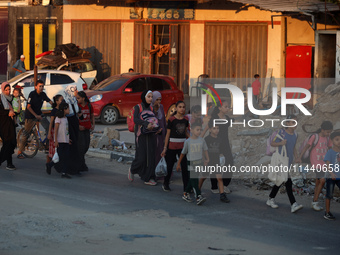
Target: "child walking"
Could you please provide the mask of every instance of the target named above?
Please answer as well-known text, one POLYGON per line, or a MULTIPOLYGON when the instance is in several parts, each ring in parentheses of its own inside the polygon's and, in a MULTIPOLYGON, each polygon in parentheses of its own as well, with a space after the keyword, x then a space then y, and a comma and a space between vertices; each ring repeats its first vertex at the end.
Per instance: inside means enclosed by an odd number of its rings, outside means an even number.
POLYGON ((328 165, 329 173, 327 174, 326 187, 326 209, 325 213, 324 218, 328 220, 335 220, 335 218, 330 211, 330 200, 333 198, 334 188, 336 184, 340 189, 340 131, 336 131, 330 135, 330 138, 333 144, 332 148, 327 152, 324 158, 324 162, 328 165))
MULTIPOLYGON (((208 124, 209 128, 209 134, 205 139, 208 148, 209 162, 209 166, 215 167, 220 164, 220 156, 223 156, 222 151, 222 142, 218 137, 219 131, 219 127, 217 124, 214 128, 213 122, 209 122, 208 124)), ((220 196, 220 201, 222 202, 229 203, 230 201, 227 197, 226 193, 224 191, 224 187, 223 183, 222 176, 223 173, 219 173, 215 172, 217 173, 210 173, 210 177, 218 179, 217 180, 218 184, 218 188, 220 196)), ((201 189, 203 184, 209 173, 206 173, 201 179, 200 177, 199 185, 199 189, 201 189)))
POLYGON ((194 190, 197 205, 200 205, 204 203, 206 199, 201 195, 201 191, 199 185, 199 175, 200 171, 197 171, 197 168, 200 169, 209 162, 208 149, 207 145, 204 139, 200 136, 202 131, 202 127, 200 123, 194 122, 191 126, 191 134, 190 138, 186 140, 178 161, 176 169, 178 172, 181 168, 181 163, 184 157, 187 156, 187 165, 189 169, 188 174, 190 178, 188 184, 185 189, 182 198, 188 202, 193 202, 189 194, 192 189, 194 190))
POLYGON ((92 107, 87 96, 84 91, 79 91, 77 95, 77 99, 79 108, 81 112, 81 116, 79 118, 79 127, 78 148, 80 160, 80 171, 88 171, 88 167, 85 162, 85 155, 88 150, 90 143, 90 131, 93 131, 95 127, 95 121, 92 107))
MULTIPOLYGON (((209 121, 211 126, 214 119, 224 119, 228 121, 227 124, 220 125, 219 128, 218 138, 222 144, 221 152, 225 159, 225 166, 233 166, 234 162, 231 147, 229 141, 229 137, 228 133, 231 120, 229 116, 227 115, 230 109, 229 104, 227 100, 223 100, 221 105, 220 103, 214 108, 209 121)), ((228 187, 231 181, 233 173, 231 172, 227 172, 223 174, 224 192, 228 194, 232 192, 228 187)), ((210 176, 211 184, 211 189, 212 193, 219 193, 219 191, 216 178, 211 177, 210 176)), ((207 127, 209 127, 209 123, 207 127)))
POLYGON ((253 94, 253 102, 256 102, 258 105, 260 97, 261 83, 259 80, 260 76, 259 74, 255 74, 254 76, 255 80, 252 84, 253 94))
MULTIPOLYGON (((176 161, 176 156, 180 156, 182 150, 185 142, 186 138, 189 137, 188 130, 189 123, 188 119, 185 115, 185 103, 182 101, 178 101, 176 104, 176 111, 173 116, 168 119, 167 132, 165 139, 163 152, 161 154, 162 157, 166 156, 165 157, 167 164, 168 175, 164 178, 164 182, 162 186, 163 190, 167 192, 171 190, 169 186, 170 179, 172 174, 172 170, 174 165, 176 161)), ((181 164, 183 187, 184 190, 188 185, 189 177, 187 167, 187 161, 186 157, 183 157, 181 164)))
MULTIPOLYGON (((70 143, 72 142, 69 137, 68 121, 66 115, 70 112, 68 103, 61 102, 59 106, 58 111, 56 115, 55 122, 55 132, 54 130, 55 147, 57 148, 57 152, 59 156, 59 160, 60 168, 62 173, 61 177, 64 178, 71 179, 71 176, 68 175, 69 171, 70 151, 70 143)), ((51 172, 51 167, 55 164, 52 160, 51 162, 46 164, 47 171, 51 172)))
MULTIPOLYGON (((279 147, 280 154, 283 146, 286 146, 287 155, 289 159, 288 167, 293 163, 294 157, 298 160, 298 156, 295 147, 297 139, 297 136, 295 132, 296 126, 296 121, 297 117, 294 115, 290 115, 286 118, 291 121, 286 121, 286 127, 282 134, 284 140, 277 138, 272 141, 271 146, 275 147, 279 147)), ((292 187, 292 181, 289 177, 285 184, 287 194, 291 204, 291 212, 294 213, 303 208, 303 206, 297 203, 293 194, 292 187)), ((272 189, 268 199, 266 203, 269 206, 273 208, 278 208, 278 206, 275 202, 275 198, 278 192, 281 185, 279 186, 274 185, 272 189)))
POLYGON ((321 127, 315 134, 311 135, 307 143, 301 152, 299 160, 302 161, 302 158, 306 151, 310 149, 310 162, 313 168, 316 172, 316 177, 314 193, 314 197, 312 203, 312 207, 315 211, 319 211, 323 209, 318 203, 318 199, 322 189, 326 181, 325 178, 325 173, 321 170, 324 163, 324 158, 328 150, 331 146, 331 141, 329 137, 333 129, 333 124, 329 121, 324 121, 321 125, 321 127))
POLYGON ((16 127, 18 126, 18 122, 17 117, 21 112, 22 109, 21 108, 22 103, 21 98, 22 94, 20 89, 18 88, 14 88, 13 93, 13 97, 12 104, 13 110, 15 114, 14 122, 16 127))
MULTIPOLYGON (((60 104, 63 100, 63 99, 62 95, 58 94, 57 95, 53 97, 53 101, 52 108, 53 108, 50 114, 50 123, 47 138, 49 141, 49 152, 47 156, 47 163, 51 162, 51 158, 52 159, 54 154, 55 154, 54 135, 54 123, 56 116, 57 111, 60 104)), ((51 169, 46 167, 46 171, 50 176, 51 172, 51 169)))

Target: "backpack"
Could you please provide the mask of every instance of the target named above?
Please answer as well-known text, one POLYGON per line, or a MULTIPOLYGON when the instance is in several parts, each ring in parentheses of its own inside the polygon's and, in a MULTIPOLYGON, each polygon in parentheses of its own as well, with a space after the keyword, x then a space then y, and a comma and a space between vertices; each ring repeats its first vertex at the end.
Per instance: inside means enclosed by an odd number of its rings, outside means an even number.
MULTIPOLYGON (((275 151, 276 151, 276 147, 271 146, 272 141, 273 141, 277 138, 284 140, 285 138, 285 131, 283 128, 274 132, 268 137, 267 142, 266 155, 271 156, 272 156, 275 151)), ((296 136, 297 139, 298 135, 296 131, 295 130, 294 133, 296 136)))
MULTIPOLYGON (((154 126, 154 129, 150 130, 149 130, 144 127, 141 128, 141 133, 144 134, 155 132, 159 129, 158 119, 154 115, 152 107, 150 105, 150 110, 143 110, 143 108, 141 104, 138 104, 140 118, 149 122, 154 126)), ((134 117, 135 107, 133 107, 130 111, 127 117, 128 130, 131 132, 134 132, 135 123, 134 122, 134 117)))
POLYGON ((283 129, 278 129, 280 130, 275 131, 267 138, 267 142, 266 155, 271 156, 276 151, 276 147, 271 146, 272 140, 273 142, 276 138, 277 137, 282 140, 284 140, 285 134, 283 129))
MULTIPOLYGON (((301 159, 303 163, 311 163, 310 160, 310 156, 311 152, 318 143, 319 137, 320 136, 316 133, 309 135, 303 142, 300 146, 299 149, 300 156, 304 148, 308 143, 311 137, 315 135, 315 138, 313 143, 312 146, 311 145, 302 156, 301 159)), ((328 145, 328 142, 327 143, 328 145)))
MULTIPOLYGON (((134 119, 135 105, 129 112, 127 116, 127 121, 128 129, 130 132, 134 132, 135 122, 134 124, 134 119)), ((138 105, 140 111, 138 112, 141 113, 142 111, 142 106, 143 105, 139 104, 138 105)))

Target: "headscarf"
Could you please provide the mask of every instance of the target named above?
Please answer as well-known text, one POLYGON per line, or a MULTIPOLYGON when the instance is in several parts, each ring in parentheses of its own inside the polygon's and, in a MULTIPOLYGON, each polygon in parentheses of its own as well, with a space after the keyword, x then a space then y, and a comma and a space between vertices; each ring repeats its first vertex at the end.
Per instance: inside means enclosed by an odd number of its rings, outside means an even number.
POLYGON ((79 111, 77 100, 75 96, 74 95, 74 91, 78 89, 77 88, 76 85, 68 85, 64 91, 64 98, 65 102, 69 104, 70 106, 70 114, 72 115, 78 113, 79 111), (76 112, 73 111, 73 109, 72 104, 74 107, 76 112))
MULTIPOLYGON (((160 105, 158 110, 159 111, 155 112, 155 114, 157 118, 157 119, 161 120, 163 117, 162 111, 164 112, 163 106, 161 105, 160 105)), ((161 93, 158 91, 154 91, 153 94, 152 106, 154 106, 155 101, 160 97, 162 98, 161 93)))
POLYGON ((145 106, 147 108, 151 105, 146 102, 146 97, 149 93, 153 93, 152 92, 151 90, 144 90, 141 95, 141 98, 142 102, 145 106))
POLYGON ((155 102, 159 97, 162 98, 161 93, 158 91, 154 91, 153 93, 152 106, 153 106, 155 102))
POLYGON ((9 96, 5 95, 3 92, 7 86, 9 86, 11 85, 7 82, 3 82, 1 85, 1 91, 2 91, 1 95, 1 99, 3 106, 5 110, 9 110, 13 111, 13 109, 10 103, 8 102, 12 100, 12 96, 11 95, 9 96))

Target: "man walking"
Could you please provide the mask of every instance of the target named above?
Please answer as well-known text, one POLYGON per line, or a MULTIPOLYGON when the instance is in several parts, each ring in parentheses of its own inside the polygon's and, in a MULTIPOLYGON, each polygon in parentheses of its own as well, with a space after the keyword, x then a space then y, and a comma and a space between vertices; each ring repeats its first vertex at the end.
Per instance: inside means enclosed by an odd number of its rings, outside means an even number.
POLYGON ((17 60, 15 64, 14 64, 12 68, 16 71, 15 74, 15 76, 19 75, 21 73, 26 72, 24 61, 25 61, 25 56, 23 55, 21 55, 19 60, 17 60))

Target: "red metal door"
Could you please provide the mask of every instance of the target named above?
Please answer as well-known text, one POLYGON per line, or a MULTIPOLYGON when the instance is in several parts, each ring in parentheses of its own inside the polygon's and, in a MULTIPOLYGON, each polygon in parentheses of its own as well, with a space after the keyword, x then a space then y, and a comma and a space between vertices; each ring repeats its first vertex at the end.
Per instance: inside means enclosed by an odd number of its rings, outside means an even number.
MULTIPOLYGON (((304 88, 309 90, 311 87, 312 63, 312 46, 290 46, 286 48, 286 87, 297 87, 304 88)), ((290 94, 292 95, 287 95, 287 98, 302 98, 305 96, 290 94)))

